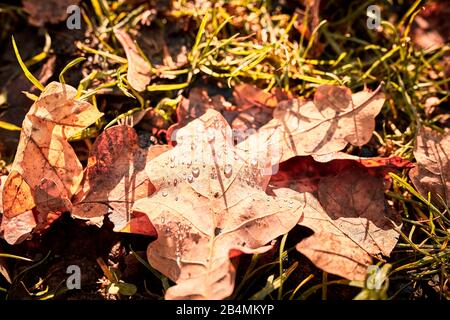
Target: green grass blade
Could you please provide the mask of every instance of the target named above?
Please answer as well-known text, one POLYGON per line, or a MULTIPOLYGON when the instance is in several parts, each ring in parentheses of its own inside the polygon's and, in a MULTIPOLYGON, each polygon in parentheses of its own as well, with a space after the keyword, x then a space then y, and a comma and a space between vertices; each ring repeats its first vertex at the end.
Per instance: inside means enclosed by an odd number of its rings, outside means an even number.
POLYGON ((196 36, 195 42, 192 48, 191 52, 196 52, 197 49, 200 43, 206 24, 209 19, 209 15, 205 15, 201 22, 201 23, 196 36))
POLYGON ((10 258, 19 260, 28 261, 26 262, 31 262, 34 260, 27 258, 15 255, 3 253, 0 253, 0 258, 10 258))
POLYGON ((29 71, 22 59, 19 52, 15 41, 14 36, 12 36, 12 42, 14 51, 17 59, 25 75, 33 84, 35 86, 40 90, 42 91, 44 90, 44 86, 39 82, 37 78, 35 78, 33 74, 29 71))
POLYGON ((60 83, 65 84, 64 73, 71 68, 80 62, 81 62, 87 59, 83 57, 78 57, 80 58, 77 58, 68 63, 61 72, 59 76, 59 79, 60 83))
POLYGON ((181 89, 185 88, 190 84, 187 82, 183 83, 169 84, 153 85, 147 86, 146 90, 150 92, 159 91, 168 91, 181 89))
POLYGON ((9 122, 0 121, 0 128, 3 129, 10 131, 21 131, 21 128, 13 124, 7 123, 9 122))

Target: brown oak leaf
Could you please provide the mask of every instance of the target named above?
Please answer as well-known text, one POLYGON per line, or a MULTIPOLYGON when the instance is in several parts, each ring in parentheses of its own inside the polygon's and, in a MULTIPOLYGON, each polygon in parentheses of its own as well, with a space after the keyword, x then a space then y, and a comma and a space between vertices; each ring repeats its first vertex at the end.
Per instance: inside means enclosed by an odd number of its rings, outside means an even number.
POLYGON ((281 99, 286 98, 281 93, 277 94, 268 93, 253 85, 247 84, 239 84, 233 88, 233 97, 236 108, 236 115, 231 124, 232 128, 240 131, 251 130, 256 130, 270 121, 273 116, 273 110, 281 99))
POLYGON ((267 244, 278 236, 287 232, 296 225, 301 217, 301 203, 295 200, 269 196, 264 191, 266 178, 262 174, 263 163, 250 158, 242 151, 233 147, 231 129, 225 119, 216 110, 208 110, 204 115, 188 124, 177 132, 177 147, 150 161, 146 169, 149 176, 157 191, 150 197, 136 201, 133 211, 147 213, 158 234, 157 240, 149 245, 147 253, 151 265, 177 283, 166 291, 166 299, 221 299, 230 295, 234 289, 235 268, 230 259, 242 253, 255 253, 268 249, 267 244))
POLYGON ((447 206, 450 205, 450 163, 449 159, 450 149, 450 135, 448 131, 444 134, 440 134, 427 128, 422 128, 417 136, 417 142, 414 151, 414 155, 417 161, 417 166, 412 169, 409 174, 414 185, 423 197, 427 199, 430 191, 431 197, 436 204, 440 205, 444 202, 447 206))
POLYGON ((128 62, 127 80, 134 89, 138 91, 144 91, 146 87, 150 82, 152 73, 150 64, 142 57, 140 52, 137 47, 130 35, 126 31, 119 29, 115 29, 114 32, 115 35, 124 49, 128 62))
POLYGON ((293 99, 280 102, 274 112, 274 119, 259 129, 258 134, 249 137, 248 145, 261 144, 261 140, 270 139, 273 144, 278 144, 280 152, 280 163, 294 156, 317 155, 327 154, 341 150, 349 143, 356 146, 362 146, 370 140, 375 126, 374 118, 380 111, 384 102, 383 94, 378 89, 374 92, 364 91, 352 94, 349 88, 327 85, 322 85, 317 90, 312 101, 305 101, 301 99, 293 99))
POLYGON ((3 201, 2 196, 3 192, 3 188, 7 179, 7 175, 3 176, 0 176, 0 236, 4 239, 10 244, 14 244, 19 242, 25 239, 37 225, 33 214, 31 210, 12 218, 8 218, 3 215, 3 201))
MULTIPOLYGON (((220 105, 215 106, 212 102, 212 99, 210 98, 206 89, 199 87, 195 87, 190 90, 189 94, 189 98, 182 97, 177 107, 176 111, 177 119, 177 123, 173 125, 168 129, 167 134, 170 141, 174 140, 174 137, 177 130, 183 127, 193 120, 201 116, 209 109, 215 109, 215 107, 220 107, 220 105)), ((221 111, 220 109, 217 111, 221 111)))
POLYGON ((12 218, 8 218, 3 215, 0 228, 0 235, 6 242, 10 244, 14 244, 19 243, 27 239, 30 235, 34 228, 36 228, 37 224, 35 217, 32 210, 29 210, 18 216, 12 218))
POLYGON ((59 212, 70 210, 70 201, 68 201, 77 190, 81 182, 83 173, 82 166, 67 139, 76 134, 97 120, 102 114, 93 106, 87 102, 76 100, 77 91, 73 87, 55 82, 51 82, 44 90, 36 102, 32 105, 23 122, 20 140, 16 155, 6 182, 3 189, 3 204, 4 216, 10 219, 35 208, 39 212, 46 215, 50 212, 59 212))
MULTIPOLYGON (((150 196, 155 190, 145 171, 145 167, 148 162, 171 148, 167 146, 157 145, 146 148, 140 148, 138 136, 133 128, 125 125, 111 127, 106 130, 98 137, 93 146, 90 154, 81 190, 74 196, 73 203, 72 216, 101 222, 104 215, 109 214, 109 218, 114 224, 114 231, 121 231, 132 219, 131 207, 136 200, 150 196)), ((143 233, 147 234, 144 227, 137 229, 138 225, 132 224, 128 232, 143 233)), ((146 221, 140 220, 142 225, 146 221)))
POLYGON ((256 106, 263 107, 275 108, 280 100, 281 95, 277 95, 270 93, 264 91, 253 85, 247 84, 237 84, 233 90, 233 96, 235 104, 241 109, 245 109, 256 106))
POLYGON ((391 182, 388 172, 394 172, 399 169, 413 167, 412 163, 407 160, 397 156, 365 158, 355 156, 340 152, 332 154, 328 154, 324 156, 312 156, 294 157, 280 164, 278 172, 271 177, 270 184, 271 188, 289 188, 301 192, 306 192, 315 193, 318 188, 318 184, 321 178, 334 175, 347 168, 358 167, 366 171, 366 174, 378 177, 383 177, 385 180, 385 189, 389 189, 391 182))
POLYGON ((171 137, 175 129, 179 129, 191 121, 201 116, 209 109, 220 111, 236 133, 236 140, 241 141, 254 131, 269 122, 273 116, 273 110, 279 101, 286 100, 290 97, 280 89, 274 90, 274 93, 268 93, 250 84, 240 84, 233 88, 233 96, 234 104, 232 104, 221 95, 215 95, 210 97, 206 89, 198 87, 191 89, 189 93, 189 100, 183 97, 177 108, 177 120, 179 121, 168 130, 168 136, 171 137))
POLYGON ((320 180, 318 190, 318 200, 310 194, 306 193, 301 195, 305 204, 304 218, 299 224, 313 230, 314 234, 300 242, 296 249, 306 256, 318 267, 326 271, 351 280, 361 280, 365 278, 367 266, 371 264, 373 258, 382 259, 383 256, 388 256, 398 241, 399 234, 396 229, 398 218, 385 209, 385 202, 382 179, 370 176, 362 168, 348 168, 334 176, 324 178, 320 180))

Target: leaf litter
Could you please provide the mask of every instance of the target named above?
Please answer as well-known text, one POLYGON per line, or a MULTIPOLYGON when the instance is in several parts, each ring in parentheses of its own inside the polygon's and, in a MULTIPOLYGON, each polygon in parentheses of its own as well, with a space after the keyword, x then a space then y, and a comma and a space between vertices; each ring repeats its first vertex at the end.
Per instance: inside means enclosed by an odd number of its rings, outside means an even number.
MULTIPOLYGON (((406 128, 404 137, 391 121, 382 124, 397 134, 394 138, 385 132, 380 136, 377 119, 393 109, 394 96, 389 83, 374 90, 364 89, 354 93, 340 81, 308 76, 295 65, 319 65, 324 62, 305 58, 326 50, 315 35, 320 27, 318 2, 307 10, 313 10, 313 21, 308 26, 308 14, 292 19, 291 24, 269 35, 253 20, 248 22, 257 34, 248 37, 249 45, 262 50, 246 56, 247 49, 237 48, 233 38, 222 40, 217 38, 226 22, 211 36, 206 17, 202 20, 191 53, 181 52, 175 63, 171 55, 173 39, 142 34, 162 15, 170 27, 163 27, 165 35, 172 27, 188 39, 189 19, 170 25, 181 16, 176 3, 161 9, 138 3, 122 2, 119 9, 140 5, 128 17, 116 16, 111 6, 94 2, 98 29, 106 35, 95 40, 93 46, 77 45, 80 50, 95 55, 97 66, 88 60, 83 67, 84 71, 113 62, 120 65, 117 70, 87 73, 78 88, 55 82, 48 84, 39 96, 26 95, 34 101, 23 122, 15 159, 5 170, 10 174, 1 177, 1 217, 0 236, 12 245, 45 237, 65 213, 104 229, 110 228, 117 232, 146 235, 148 268, 163 282, 165 299, 223 299, 235 295, 238 268, 249 257, 269 256, 280 248, 280 277, 285 274, 284 263, 293 259, 283 248, 286 235, 292 237, 294 227, 313 231, 307 237, 291 239, 298 251, 324 272, 362 283, 368 276, 370 265, 387 263, 402 234, 401 214, 408 216, 408 206, 399 207, 390 190, 405 188, 434 210, 448 210, 448 132, 439 133, 423 126, 419 120, 406 128), (111 120, 104 92, 117 95, 118 91, 130 98, 141 123, 157 117, 160 124, 144 132, 133 129, 134 121, 125 113, 111 120), (292 66, 278 65, 279 49, 293 50, 286 35, 292 26, 310 42, 300 61, 293 60, 292 66), (266 82, 264 90, 260 89, 271 69, 287 70, 280 78, 302 79, 307 84, 292 90, 278 78, 266 82), (153 41, 163 63, 152 65, 148 57, 152 55, 146 46, 140 47, 132 37, 153 41), (214 77, 229 77, 228 89, 211 90, 204 74, 214 77), (387 157, 364 157, 360 154, 378 143, 379 150, 396 150, 387 157), (116 55, 107 43, 108 35, 117 40, 125 53, 126 59, 116 55), (415 193, 395 174, 408 175, 419 193, 415 193), (87 165, 80 155, 79 145, 86 143, 87 165), (127 19, 139 24, 130 29, 122 27, 127 19), (219 59, 230 52, 239 62, 219 59), (110 22, 121 20, 121 27, 105 28, 110 22), (202 86, 191 86, 199 72, 202 86), (156 108, 151 108, 149 97, 159 99, 156 108), (260 46, 271 36, 273 47, 260 46), (262 76, 260 80, 249 83, 239 81, 262 76), (104 117, 108 117, 109 127, 102 130, 104 117), (181 93, 187 86, 189 91, 188 99, 181 93), (158 137, 142 143, 150 134, 158 137), (412 145, 417 163, 412 164, 412 145), (186 82, 169 83, 178 77, 186 82), (408 143, 397 139, 411 138, 408 143)), ((39 26, 62 22, 66 15, 55 5, 53 18, 35 16, 39 5, 23 1, 30 23, 39 26)), ((376 61, 360 78, 375 80, 370 73, 379 65, 376 61)), ((42 82, 47 82, 53 72, 54 56, 48 60, 51 69, 42 82)), ((229 18, 231 27, 243 26, 244 21, 229 18)), ((114 283, 133 288, 122 280, 104 284, 108 289, 114 283)), ((414 199, 407 199, 414 209, 424 207, 414 199)), ((433 111, 442 101, 433 96, 433 111)), ((288 270, 290 274, 299 264, 295 261, 288 270)), ((229 4, 224 10, 241 10, 229 4)), ((417 109, 407 114, 417 116, 417 109)))

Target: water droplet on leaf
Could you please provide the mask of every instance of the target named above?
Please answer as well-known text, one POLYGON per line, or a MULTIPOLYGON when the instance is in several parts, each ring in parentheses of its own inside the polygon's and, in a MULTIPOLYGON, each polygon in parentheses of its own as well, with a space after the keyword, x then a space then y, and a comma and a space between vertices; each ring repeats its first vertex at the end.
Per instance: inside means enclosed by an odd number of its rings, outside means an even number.
POLYGON ((193 177, 197 178, 198 177, 200 173, 200 169, 197 167, 193 167, 192 169, 192 173, 193 177))
POLYGON ((229 178, 230 176, 231 178, 232 172, 232 166, 230 164, 226 164, 224 167, 224 171, 225 177, 229 178))

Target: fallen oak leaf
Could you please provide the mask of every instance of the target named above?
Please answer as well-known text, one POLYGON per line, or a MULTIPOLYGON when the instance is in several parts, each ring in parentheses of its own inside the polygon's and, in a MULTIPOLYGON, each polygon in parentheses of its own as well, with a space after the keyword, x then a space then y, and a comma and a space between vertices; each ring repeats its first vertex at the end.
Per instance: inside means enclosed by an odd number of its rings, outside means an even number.
MULTIPOLYGON (((73 203, 72 216, 83 219, 91 219, 94 223, 98 220, 102 221, 104 215, 109 214, 109 220, 114 223, 114 231, 121 231, 128 226, 127 232, 147 234, 143 218, 137 217, 135 223, 132 216, 131 207, 136 200, 150 196, 155 190, 145 171, 145 165, 154 158, 170 149, 170 146, 155 145, 148 148, 140 148, 138 136, 133 128, 125 125, 111 127, 104 131, 97 139, 93 145, 90 154, 81 190, 74 196, 73 203)), ((149 226, 149 235, 154 234, 149 226)))
POLYGON ((368 176, 364 170, 357 168, 350 168, 333 177, 327 177, 319 181, 318 198, 323 207, 332 220, 337 221, 338 227, 350 238, 373 256, 389 256, 397 241, 399 235, 390 220, 386 217, 384 192, 382 179, 376 177, 368 176))
POLYGON ((275 93, 268 93, 250 84, 240 84, 233 88, 233 96, 234 104, 232 104, 221 95, 215 95, 210 97, 206 89, 197 87, 190 90, 188 99, 183 97, 177 108, 177 123, 169 128, 167 137, 171 138, 176 129, 182 128, 191 121, 201 116, 209 109, 220 111, 236 133, 236 140, 240 142, 249 135, 272 119, 273 110, 279 101, 288 99, 288 96, 282 90, 275 90, 275 93))
POLYGON ((148 61, 145 60, 142 56, 133 40, 127 32, 123 30, 119 29, 115 29, 114 33, 116 37, 124 49, 127 58, 128 64, 127 79, 132 88, 138 91, 143 91, 147 88, 145 87, 150 84, 152 72, 151 71, 151 67, 148 61))
MULTIPOLYGON (((15 170, 10 172, 5 183, 6 186, 3 187, 3 215, 9 218, 12 218, 22 213, 30 210, 36 206, 34 198, 32 194, 32 188, 25 181, 22 175, 17 171, 15 170), (7 210, 9 212, 7 215, 7 210)), ((36 184, 38 183, 36 180, 36 184)))
POLYGON ((448 131, 443 134, 440 134, 427 128, 423 128, 418 132, 416 145, 414 151, 414 155, 417 161, 417 165, 410 171, 409 175, 414 185, 422 196, 426 199, 428 198, 428 193, 431 193, 431 198, 436 203, 441 205, 443 201, 448 207, 450 204, 450 163, 449 159, 450 147, 450 135, 448 131))
POLYGON ((341 276, 348 279, 357 280, 364 280, 366 273, 367 267, 372 264, 372 257, 366 252, 356 243, 342 233, 333 223, 315 196, 308 192, 298 193, 289 188, 272 189, 272 192, 280 196, 290 197, 303 203, 303 218, 299 223, 300 226, 306 227, 314 231, 314 234, 302 240, 296 245, 296 249, 314 263, 315 266, 329 273, 341 276))
MULTIPOLYGON (((40 233, 47 229, 53 222, 59 218, 63 211, 68 211, 72 207, 69 199, 63 195, 61 190, 57 188, 56 184, 53 181, 43 178, 38 186, 34 190, 34 196, 36 200, 36 207, 32 209, 11 218, 3 217, 0 227, 0 235, 10 244, 16 244, 21 242, 26 239, 32 234, 40 233)), ((2 202, 0 198, 0 212, 2 207, 2 202)))
POLYGON ((157 237, 157 232, 146 214, 139 212, 131 211, 130 215, 126 224, 117 231, 127 233, 139 234, 153 237, 157 237))
POLYGON ((343 167, 352 164, 356 162, 360 167, 364 167, 369 175, 377 177, 383 177, 385 184, 385 190, 387 190, 391 187, 392 181, 389 173, 398 171, 400 169, 409 169, 415 166, 408 160, 398 156, 380 157, 360 157, 347 154, 343 152, 334 152, 334 153, 323 155, 312 155, 315 161, 322 162, 329 162, 332 167, 334 163, 339 164, 343 167))
POLYGON ((271 139, 271 143, 279 145, 280 153, 279 163, 295 156, 316 155, 322 155, 342 150, 349 143, 356 146, 361 146, 369 141, 375 126, 374 118, 380 111, 384 103, 384 98, 379 88, 373 92, 363 91, 353 94, 348 88, 329 85, 322 85, 317 90, 314 96, 314 101, 305 101, 301 99, 293 99, 280 102, 274 112, 274 119, 259 129, 257 134, 250 136, 247 140, 247 145, 261 144, 263 140, 271 139), (282 132, 275 137, 272 137, 272 132, 282 132))
POLYGON ((25 212, 18 216, 12 218, 8 218, 3 215, 0 228, 0 236, 8 243, 12 245, 19 243, 27 239, 37 225, 35 217, 32 210, 30 210, 25 212))
POLYGON ((195 87, 190 90, 188 99, 182 96, 176 110, 177 122, 168 129, 167 134, 169 141, 173 140, 176 134, 176 131, 206 113, 207 109, 213 109, 220 112, 231 125, 239 113, 234 106, 221 95, 215 95, 210 97, 207 90, 202 87, 195 87))
POLYGON ((290 96, 281 89, 277 88, 273 89, 270 93, 263 90, 253 85, 243 83, 236 85, 233 89, 233 99, 234 105, 230 106, 223 114, 234 130, 237 142, 242 142, 241 138, 245 138, 270 121, 273 117, 273 111, 274 109, 280 101, 287 100, 290 96))
POLYGON ((208 109, 214 109, 215 107, 210 98, 206 89, 199 87, 195 87, 190 90, 189 95, 189 99, 182 96, 176 110, 177 122, 168 129, 167 134, 168 139, 172 141, 177 130, 183 127, 192 121, 198 118, 204 114, 208 109))
POLYGON ((450 35, 449 30, 450 23, 447 18, 450 13, 450 5, 445 2, 440 3, 438 2, 431 2, 424 6, 419 14, 415 16, 413 25, 412 26, 411 34, 412 42, 419 47, 428 50, 437 50, 447 43, 450 35))
POLYGON ((366 274, 366 267, 371 264, 373 258, 380 259, 384 256, 388 256, 397 243, 399 235, 395 224, 398 220, 398 216, 390 217, 385 209, 385 202, 382 179, 368 175, 360 168, 349 168, 334 176, 321 179, 319 183, 318 200, 310 194, 306 193, 302 194, 305 205, 303 219, 299 224, 315 231, 313 235, 301 241, 297 246, 297 250, 306 256, 318 267, 326 271, 351 280, 363 280, 366 274))
MULTIPOLYGON (((78 188, 82 179, 82 166, 67 139, 76 134, 97 120, 102 114, 97 109, 87 102, 76 100, 76 89, 70 86, 52 82, 44 90, 37 101, 32 105, 23 122, 20 140, 16 155, 9 175, 3 189, 3 205, 4 215, 9 219, 34 208, 42 202, 36 199, 36 189, 40 186, 43 179, 55 184, 52 188, 60 191, 61 197, 70 199, 78 188)), ((52 208, 56 211, 70 208, 52 208)))
POLYGON ((294 157, 280 164, 278 172, 272 176, 269 183, 272 188, 289 188, 301 192, 316 193, 320 179, 329 176, 335 175, 347 168, 358 167, 366 171, 366 174, 376 177, 381 177, 385 179, 385 189, 389 189, 391 183, 391 179, 388 173, 405 168, 412 168, 413 164, 407 160, 397 156, 365 158, 351 155, 340 152, 320 156, 315 155, 311 156, 294 157))
POLYGON ((302 193, 306 192, 311 193, 316 193, 318 188, 318 184, 321 178, 335 174, 342 168, 333 164, 327 165, 317 162, 310 156, 305 156, 303 157, 294 157, 280 164, 279 168, 277 173, 271 176, 269 183, 269 187, 273 189, 288 188, 296 191, 302 193))
POLYGON ((63 190, 59 189, 55 182, 46 178, 42 178, 39 185, 34 189, 34 196, 36 204, 36 209, 40 214, 44 215, 53 212, 70 211, 72 204, 71 202, 63 190))
MULTIPOLYGON (((254 133, 258 129, 270 121, 273 117, 273 111, 279 102, 290 98, 291 96, 278 88, 273 89, 270 93, 250 84, 243 83, 236 85, 233 89, 233 105, 226 101, 221 102, 222 96, 213 96, 212 101, 216 110, 221 110, 223 115, 231 126, 236 134, 244 134, 247 136, 254 133), (223 106, 221 109, 217 106, 223 106)), ((238 136, 234 139, 239 142, 243 140, 238 136)))
POLYGON ((410 161, 398 156, 380 157, 361 157, 349 154, 342 152, 335 152, 330 154, 320 155, 312 155, 312 158, 316 161, 321 163, 325 163, 330 162, 336 160, 350 160, 355 161, 367 168, 374 168, 386 166, 390 166, 401 169, 406 168, 411 168, 414 166, 410 161))
POLYGON ((253 134, 258 129, 270 121, 272 117, 273 110, 269 109, 266 107, 259 107, 255 106, 242 111, 236 111, 235 113, 237 114, 231 124, 232 127, 235 131, 244 133, 247 135, 253 134))
POLYGON ((243 83, 235 86, 233 90, 233 96, 235 105, 239 106, 239 108, 243 110, 256 106, 262 107, 275 108, 279 101, 277 95, 272 94, 264 91, 253 85, 243 83))
POLYGON ((3 199, 2 195, 3 188, 7 179, 7 175, 3 176, 0 176, 0 237, 6 240, 6 242, 10 244, 14 244, 20 242, 26 238, 37 225, 33 214, 31 210, 12 218, 8 218, 4 216, 3 211, 3 199))
POLYGON ((150 244, 147 251, 148 259, 152 266, 177 283, 166 291, 166 299, 223 299, 231 294, 234 287, 235 269, 230 259, 238 254, 259 252, 269 249, 265 245, 280 235, 287 232, 296 225, 301 216, 301 203, 292 199, 271 197, 264 192, 266 178, 261 175, 262 170, 260 162, 251 161, 243 151, 233 148, 231 129, 224 118, 216 110, 208 110, 204 115, 188 124, 177 132, 177 147, 152 160, 146 168, 148 174, 157 191, 150 197, 136 201, 132 210, 147 214, 158 234, 157 240, 150 244))
POLYGON ((60 217, 63 212, 71 210, 72 206, 71 202, 63 190, 59 189, 55 182, 46 178, 42 178, 40 183, 34 190, 34 196, 36 203, 36 207, 32 210, 36 223, 33 233, 40 233, 47 229, 52 223, 60 217))

